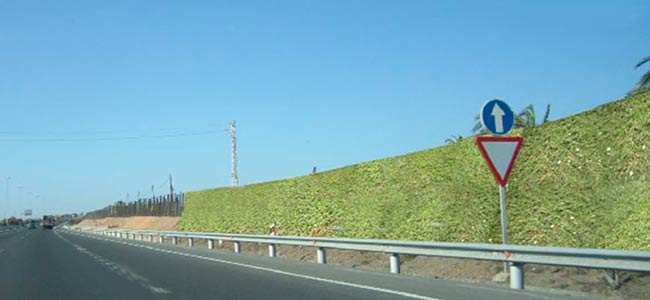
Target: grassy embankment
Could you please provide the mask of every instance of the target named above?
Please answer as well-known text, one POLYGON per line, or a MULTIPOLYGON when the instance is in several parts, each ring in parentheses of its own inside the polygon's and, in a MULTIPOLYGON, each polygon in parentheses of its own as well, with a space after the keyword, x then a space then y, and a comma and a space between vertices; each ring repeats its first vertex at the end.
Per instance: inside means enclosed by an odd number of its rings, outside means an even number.
MULTIPOLYGON (((275 223, 281 235, 328 236, 417 240, 499 243, 501 234, 499 214, 498 189, 472 138, 459 143, 394 157, 361 163, 328 172, 238 188, 221 188, 188 193, 185 213, 181 221, 181 230, 241 233, 266 233, 268 224, 275 223)), ((508 185, 508 203, 509 235, 512 243, 562 246, 650 250, 650 92, 603 105, 589 111, 515 134, 523 136, 525 140, 508 185)))

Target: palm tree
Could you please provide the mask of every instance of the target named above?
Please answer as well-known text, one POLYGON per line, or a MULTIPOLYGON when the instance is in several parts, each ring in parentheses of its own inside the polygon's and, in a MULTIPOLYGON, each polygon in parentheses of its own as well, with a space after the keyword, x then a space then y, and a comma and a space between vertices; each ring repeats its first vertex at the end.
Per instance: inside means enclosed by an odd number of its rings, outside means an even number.
POLYGON ((550 115, 551 105, 549 104, 547 104, 546 110, 542 121, 542 125, 548 123, 550 119, 550 115))
POLYGON ((536 126, 536 118, 534 106, 530 104, 521 111, 515 118, 515 128, 531 128, 536 126))
POLYGON ((485 129, 480 119, 480 115, 478 114, 474 116, 474 118, 475 124, 472 130, 472 133, 481 135, 489 133, 488 132, 486 128, 485 129))
POLYGON ((463 137, 459 135, 453 135, 451 136, 445 140, 445 143, 449 144, 453 144, 459 142, 463 139, 463 137))
MULTIPOLYGON (((634 90, 629 93, 630 94, 635 94, 641 92, 650 90, 650 70, 649 70, 641 77, 634 90)), ((635 66, 635 68, 639 68, 646 63, 650 62, 650 56, 647 56, 640 60, 635 66)))
POLYGON ((536 116, 534 106, 531 104, 526 107, 520 114, 516 116, 515 121, 515 128, 532 128, 546 123, 549 121, 550 113, 550 108, 551 110, 550 104, 547 104, 546 110, 542 122, 538 124, 536 120, 536 116))

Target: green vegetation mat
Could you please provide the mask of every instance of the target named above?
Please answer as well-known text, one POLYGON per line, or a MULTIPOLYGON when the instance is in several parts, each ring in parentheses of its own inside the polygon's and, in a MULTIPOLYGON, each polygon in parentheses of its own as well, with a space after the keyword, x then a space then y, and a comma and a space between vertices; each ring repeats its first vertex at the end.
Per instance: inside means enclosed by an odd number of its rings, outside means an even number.
MULTIPOLYGON (((236 188, 220 188, 188 193, 186 206, 181 223, 182 230, 240 233, 267 233, 268 224, 275 223, 280 235, 324 236, 440 241, 501 243, 498 189, 472 138, 454 144, 395 157, 372 161, 317 174, 236 188)), ((509 182, 507 203, 510 243, 515 244, 650 250, 650 93, 643 93, 598 107, 590 111, 515 133, 524 137, 524 143, 509 182)))

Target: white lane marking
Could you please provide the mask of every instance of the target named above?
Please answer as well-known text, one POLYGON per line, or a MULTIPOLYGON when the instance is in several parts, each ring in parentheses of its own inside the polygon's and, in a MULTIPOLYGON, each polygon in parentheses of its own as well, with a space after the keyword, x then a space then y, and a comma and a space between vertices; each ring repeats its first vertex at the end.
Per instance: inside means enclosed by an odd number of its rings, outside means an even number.
POLYGON ((215 262, 232 265, 279 274, 322 282, 345 286, 368 290, 384 293, 396 295, 409 298, 425 300, 442 300, 444 299, 435 298, 411 293, 388 289, 364 285, 329 279, 319 277, 300 274, 268 268, 230 261, 214 258, 161 249, 144 245, 136 244, 128 242, 116 241, 99 237, 95 237, 75 232, 68 232, 76 235, 93 239, 116 243, 149 249, 155 251, 200 259, 215 262))
POLYGON ((172 291, 159 287, 153 286, 150 280, 142 276, 131 271, 125 267, 112 262, 107 259, 100 256, 74 243, 63 237, 57 232, 54 233, 64 241, 73 246, 78 251, 87 255, 91 257, 96 261, 109 270, 126 279, 135 282, 139 284, 146 289, 156 294, 170 294, 172 291))

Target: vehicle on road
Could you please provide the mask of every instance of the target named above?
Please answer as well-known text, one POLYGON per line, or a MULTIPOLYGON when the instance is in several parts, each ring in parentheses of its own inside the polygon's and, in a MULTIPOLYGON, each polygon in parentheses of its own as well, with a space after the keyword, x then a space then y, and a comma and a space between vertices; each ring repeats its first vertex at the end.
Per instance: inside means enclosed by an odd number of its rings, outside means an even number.
POLYGON ((41 225, 43 229, 53 229, 54 225, 54 220, 53 216, 48 215, 44 215, 42 219, 41 225))

